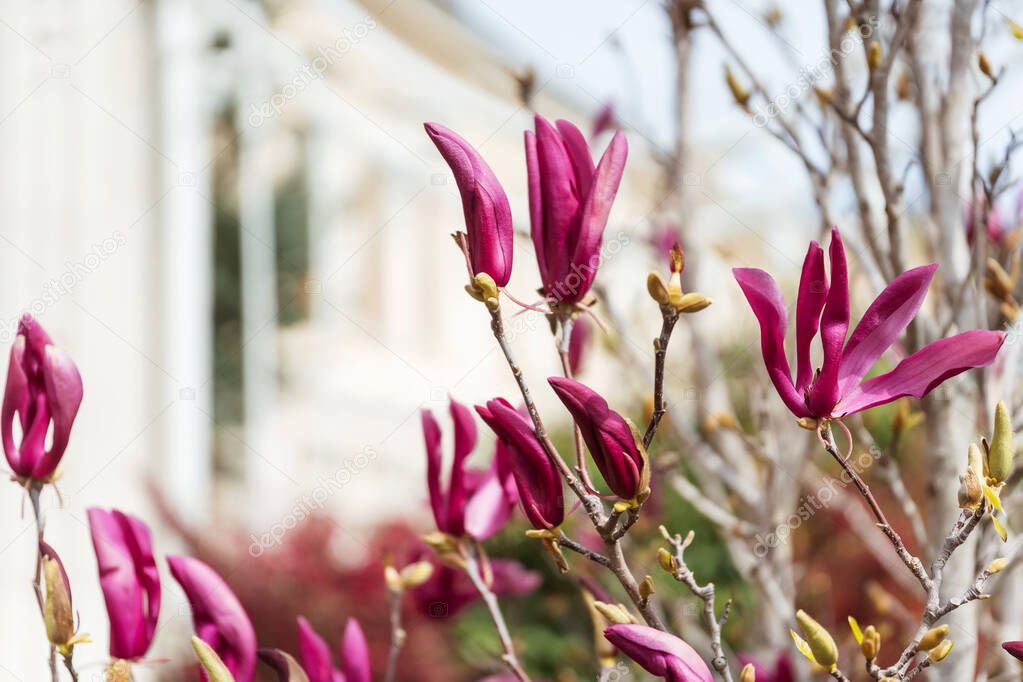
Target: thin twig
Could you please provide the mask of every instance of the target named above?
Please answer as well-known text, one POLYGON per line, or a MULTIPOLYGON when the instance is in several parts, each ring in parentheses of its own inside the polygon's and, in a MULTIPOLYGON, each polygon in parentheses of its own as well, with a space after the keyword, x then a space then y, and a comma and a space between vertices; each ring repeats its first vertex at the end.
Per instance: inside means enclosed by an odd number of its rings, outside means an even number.
MULTIPOLYGON (((34 591, 41 617, 45 620, 45 609, 42 584, 42 563, 43 557, 40 545, 44 540, 45 526, 46 522, 45 515, 41 508, 40 499, 43 486, 40 482, 33 480, 28 485, 28 492, 33 512, 37 530, 36 555, 36 564, 33 582, 34 591)), ((56 647, 50 642, 49 647, 49 665, 52 682, 59 682, 59 678, 56 657, 56 647)))
MULTIPOLYGON (((564 376, 570 379, 574 379, 570 358, 570 348, 571 338, 574 322, 570 314, 563 313, 558 315, 560 327, 560 338, 558 342, 558 352, 564 376)), ((595 490, 589 474, 586 460, 581 428, 573 421, 574 440, 577 458, 576 463, 576 471, 587 490, 591 491, 595 490)))
POLYGON ((690 591, 704 602, 704 622, 710 636, 713 655, 712 665, 724 682, 732 682, 732 677, 722 643, 722 628, 729 615, 731 600, 727 602, 719 619, 716 613, 715 605, 716 593, 714 582, 700 585, 686 563, 684 557, 685 550, 691 543, 695 534, 691 530, 684 540, 679 534, 671 535, 662 525, 660 529, 666 541, 672 545, 673 569, 672 575, 678 581, 686 585, 690 591))
POLYGON ((407 638, 407 634, 402 625, 401 611, 403 590, 392 590, 389 594, 390 624, 391 636, 388 663, 384 680, 388 682, 394 682, 396 677, 399 658, 407 638))
POLYGON ((497 598, 481 575, 480 567, 475 548, 467 547, 465 554, 465 572, 487 607, 498 633, 504 653, 502 658, 512 674, 521 682, 530 682, 530 679, 521 666, 518 659, 507 625, 500 608, 497 598))
POLYGON ((649 448, 660 422, 666 411, 664 399, 664 380, 667 349, 673 329, 678 320, 679 314, 672 309, 662 306, 662 325, 660 334, 654 342, 655 356, 654 381, 654 404, 651 418, 643 437, 643 444, 645 448, 649 448))

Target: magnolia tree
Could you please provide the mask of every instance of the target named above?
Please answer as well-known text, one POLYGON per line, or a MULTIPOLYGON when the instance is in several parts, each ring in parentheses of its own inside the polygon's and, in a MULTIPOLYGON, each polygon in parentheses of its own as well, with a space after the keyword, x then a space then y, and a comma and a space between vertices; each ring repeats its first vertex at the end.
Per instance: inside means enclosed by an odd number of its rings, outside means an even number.
MULTIPOLYGON (((1007 524, 1023 495, 1015 485, 1013 423, 1018 421, 1016 324, 1020 254, 1018 228, 998 204, 1011 185, 1015 136, 988 167, 979 162, 978 114, 1002 77, 981 49, 992 25, 1023 39, 1023 28, 990 20, 988 3, 959 0, 938 17, 921 1, 824 3, 828 67, 783 108, 707 6, 698 0, 667 0, 679 75, 677 144, 665 161, 659 220, 672 226, 669 238, 654 240, 665 271, 649 273, 645 285, 660 318, 644 392, 651 402, 643 424, 629 421, 624 396, 603 396, 575 378, 592 342, 623 318, 598 281, 603 236, 627 162, 626 133, 618 129, 604 146, 593 141, 616 126, 613 108, 604 108, 589 139, 572 123, 535 117, 535 129, 524 134, 530 234, 539 272, 539 299, 522 301, 507 290, 514 260, 512 210, 498 178, 471 144, 444 126, 429 122, 426 132, 450 167, 461 195, 466 229, 453 235, 467 267, 466 287, 504 355, 516 394, 483 397, 474 409, 451 399, 452 452, 446 465, 441 424, 428 410, 422 413, 428 497, 436 529, 423 538, 433 555, 382 571, 390 599, 390 656, 375 678, 395 681, 405 639, 401 608, 407 595, 454 610, 481 600, 501 643, 501 680, 532 680, 501 605, 506 596, 535 587, 535 578, 485 548, 518 515, 531 527, 524 540, 577 587, 594 632, 592 651, 603 679, 622 679, 628 665, 672 682, 783 682, 818 675, 840 680, 1017 679, 1023 623, 1015 561, 1021 545, 1007 524), (791 336, 789 308, 774 276, 759 268, 735 267, 733 281, 711 281, 701 273, 710 242, 694 231, 681 179, 687 164, 686 77, 694 39, 703 34, 717 42, 731 60, 725 78, 736 104, 804 166, 826 246, 810 241, 797 283, 791 336), (844 528, 879 565, 892 589, 874 584, 871 601, 837 617, 800 592, 811 560, 777 538, 789 518, 818 523, 800 504, 801 491, 825 481, 844 528), (691 529, 657 526, 667 489, 684 499, 719 532, 698 542, 720 544, 752 594, 744 642, 726 636, 732 602, 718 599, 715 574, 696 577, 685 556, 697 541, 691 529), (732 311, 758 324, 762 360, 740 394, 721 389, 722 353, 704 325, 712 300, 696 288, 722 297, 728 287, 743 294, 750 310, 732 311), (562 372, 546 379, 526 375, 516 359, 504 323, 523 310, 547 317, 562 372), (532 395, 549 387, 571 417, 573 437, 559 450, 532 395), (681 404, 666 372, 674 335, 683 335, 688 362, 678 368, 698 389, 700 400, 681 404), (900 168, 888 131, 896 106, 913 112, 915 149, 900 168), (470 466, 481 424, 494 433, 497 447, 488 465, 470 466), (921 214, 909 214, 903 196, 911 170, 929 200, 921 214), (921 487, 903 479, 911 440, 926 480, 921 487), (841 230, 832 221, 851 191, 858 208, 841 230), (941 61, 928 57, 928 43, 936 35, 950 46, 941 61), (985 608, 990 589, 1003 591, 1003 609, 985 608), (877 413, 888 427, 882 444, 870 419, 877 413)), ((47 543, 39 498, 54 486, 84 390, 74 362, 26 315, 13 345, 2 409, 2 443, 13 477, 31 500, 38 528, 34 588, 49 647, 50 678, 79 678, 75 648, 84 643, 57 548, 47 543)), ((260 659, 283 681, 368 682, 373 679, 366 637, 353 619, 340 636, 340 657, 303 617, 297 620, 298 651, 262 648, 239 598, 213 569, 192 557, 169 556, 165 562, 190 603, 201 679, 252 682, 260 659)), ((146 523, 119 510, 89 509, 89 525, 111 628, 106 680, 124 682, 147 656, 161 615, 160 564, 146 523)), ((609 357, 633 375, 640 361, 620 343, 609 357)), ((776 9, 764 17, 766 37, 781 38, 785 17, 776 9)))

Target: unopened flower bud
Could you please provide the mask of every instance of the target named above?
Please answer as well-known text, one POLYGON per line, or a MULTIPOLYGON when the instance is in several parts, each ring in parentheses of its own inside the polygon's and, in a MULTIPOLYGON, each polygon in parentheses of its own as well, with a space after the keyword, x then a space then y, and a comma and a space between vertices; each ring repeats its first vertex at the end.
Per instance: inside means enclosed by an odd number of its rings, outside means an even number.
POLYGON ((647 280, 647 288, 651 298, 661 305, 668 305, 670 301, 670 297, 667 286, 659 274, 655 272, 649 272, 647 280))
POLYGON ((917 648, 918 652, 928 651, 936 647, 949 634, 949 626, 946 624, 931 629, 922 637, 917 648))
POLYGON ((740 674, 740 682, 756 682, 756 672, 754 667, 752 663, 747 663, 743 668, 740 674))
POLYGON ((750 97, 750 93, 739 81, 730 68, 726 64, 725 69, 725 76, 726 82, 736 103, 743 108, 747 107, 750 97))
POLYGON ((1011 19, 1006 19, 1010 30, 1011 35, 1017 40, 1023 40, 1023 27, 1019 24, 1011 19))
POLYGON ((939 645, 928 651, 928 658, 932 664, 938 663, 946 658, 953 648, 953 641, 945 639, 939 645))
POLYGON ((863 639, 860 644, 861 652, 868 661, 874 661, 877 657, 880 647, 880 636, 875 627, 872 624, 863 630, 863 639))
POLYGON ((985 53, 980 51, 978 58, 978 65, 982 73, 993 81, 997 78, 996 77, 991 65, 985 53))
POLYGON ((402 590, 402 580, 400 574, 393 566, 387 565, 384 570, 385 583, 389 592, 394 593, 400 593, 402 590))
POLYGON ((990 562, 985 571, 988 575, 993 575, 1003 570, 1009 564, 1009 559, 1005 557, 999 557, 990 562))
POLYGON ((651 576, 647 575, 639 586, 639 594, 644 601, 649 599, 655 592, 655 586, 651 576))
POLYGON ((673 575, 678 568, 678 563, 675 557, 665 548, 662 547, 658 549, 658 562, 661 568, 666 572, 673 575))
POLYGON ((1013 428, 1007 407, 1001 400, 997 405, 995 410, 994 431, 989 447, 987 460, 988 468, 987 472, 996 484, 1006 481, 1011 473, 1014 455, 1013 436, 1013 428))
POLYGON ((410 589, 418 587, 427 582, 433 574, 434 568, 430 562, 426 561, 418 561, 403 568, 400 573, 401 586, 405 589, 410 589))
POLYGON ((834 640, 826 629, 803 610, 799 610, 796 614, 796 619, 813 656, 818 664, 830 670, 837 664, 838 651, 834 640))
POLYGON ((797 425, 801 428, 812 431, 816 431, 817 429, 818 423, 816 419, 811 417, 802 417, 797 420, 797 425))
POLYGON ((210 682, 235 682, 234 677, 216 652, 204 641, 197 636, 192 635, 192 646, 202 667, 206 673, 210 682))
POLYGON ((883 56, 880 44, 876 41, 872 41, 868 46, 867 57, 868 68, 872 71, 881 65, 883 56))
POLYGON ((40 549, 43 574, 45 578, 44 622, 48 639, 53 645, 60 646, 69 644, 74 639, 74 614, 69 584, 64 568, 57 554, 47 544, 40 542, 40 549))
POLYGON ((599 601, 594 601, 594 607, 609 623, 616 624, 634 624, 636 621, 623 604, 611 604, 599 601))

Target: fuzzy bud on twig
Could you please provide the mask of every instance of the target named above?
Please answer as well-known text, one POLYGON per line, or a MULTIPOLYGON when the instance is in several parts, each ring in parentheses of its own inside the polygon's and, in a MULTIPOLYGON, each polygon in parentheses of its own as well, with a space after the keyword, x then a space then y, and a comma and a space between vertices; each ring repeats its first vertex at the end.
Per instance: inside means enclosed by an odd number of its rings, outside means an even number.
POLYGON ((794 632, 790 632, 796 643, 797 647, 803 655, 813 662, 829 670, 834 670, 837 664, 838 650, 835 641, 826 629, 803 610, 799 610, 796 614, 796 619, 803 634, 802 639, 794 632))
POLYGON ((1007 480, 1012 471, 1014 448, 1012 440, 1013 428, 1007 407, 1001 400, 997 405, 995 410, 994 431, 988 451, 987 463, 988 467, 988 476, 997 484, 1007 480))
POLYGON ((922 637, 917 648, 918 652, 928 651, 936 647, 949 633, 949 626, 946 624, 931 629, 922 637))

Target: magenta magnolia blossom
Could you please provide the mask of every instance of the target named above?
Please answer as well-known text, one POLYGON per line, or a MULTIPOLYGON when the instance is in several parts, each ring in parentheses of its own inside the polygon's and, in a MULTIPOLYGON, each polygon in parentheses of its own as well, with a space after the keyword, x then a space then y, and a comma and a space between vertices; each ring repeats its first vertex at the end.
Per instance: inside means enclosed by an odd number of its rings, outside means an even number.
POLYGON ((568 378, 552 377, 547 380, 571 414, 602 476, 614 494, 627 501, 646 496, 649 492, 649 472, 647 459, 628 422, 618 413, 610 409, 605 399, 582 383, 568 378))
POLYGON ((298 620, 298 646, 299 660, 310 682, 345 682, 343 674, 334 667, 333 658, 329 647, 325 640, 317 633, 305 618, 300 616, 298 620))
POLYGON ((1003 642, 1002 646, 1004 650, 1019 660, 1023 660, 1023 641, 1009 641, 1003 642))
POLYGON ((110 656, 117 659, 136 660, 146 655, 155 634, 161 605, 161 594, 159 573, 154 556, 150 530, 141 520, 116 510, 108 511, 91 507, 87 513, 103 592, 110 624, 110 656))
POLYGON ((497 398, 487 402, 485 406, 476 406, 476 410, 497 436, 508 448, 514 477, 522 509, 531 525, 537 529, 552 529, 560 526, 564 518, 563 488, 560 474, 536 436, 533 425, 529 418, 516 410, 504 398, 497 398))
POLYGON ((848 415, 907 396, 921 397, 947 379, 969 369, 991 364, 1006 337, 1002 331, 972 330, 931 343, 900 362, 893 370, 863 382, 863 377, 916 316, 937 265, 931 264, 908 270, 892 281, 867 309, 853 332, 846 338, 850 319, 848 277, 844 249, 839 232, 834 228, 830 248, 830 284, 825 274, 822 248, 815 241, 810 244, 803 266, 796 306, 796 376, 794 384, 784 346, 787 323, 786 308, 778 286, 769 274, 756 268, 737 268, 732 271, 760 324, 762 353, 770 378, 783 401, 797 417, 827 418, 848 415), (811 368, 810 343, 819 334, 823 348, 823 364, 816 372, 811 368))
POLYGON ((614 625, 604 630, 604 637, 621 651, 651 674, 660 677, 668 682, 712 682, 713 678, 709 668, 692 647, 677 637, 644 625, 632 624, 614 625))
POLYGON ((616 132, 599 163, 594 166, 588 145, 582 133, 571 123, 559 119, 554 126, 538 114, 535 118, 535 134, 527 130, 525 138, 531 230, 545 296, 552 301, 574 303, 581 301, 590 289, 599 265, 601 244, 608 217, 623 174, 627 156, 627 142, 622 132, 616 132))
POLYGON ((71 429, 83 397, 83 387, 79 371, 66 352, 56 347, 40 324, 27 314, 20 321, 17 336, 11 349, 9 367, 0 420, 4 452, 14 474, 21 477, 47 480, 54 474, 67 447, 71 429), (15 443, 14 427, 16 413, 22 435, 20 443, 15 443), (52 423, 52 441, 48 449, 45 442, 52 423))
POLYGON ((425 129, 452 170, 461 196, 467 232, 467 248, 474 276, 486 272, 500 288, 506 285, 511 275, 513 256, 513 226, 510 205, 504 190, 494 173, 474 148, 460 136, 444 126, 434 123, 425 123, 425 129))
MULTIPOLYGON (((193 623, 196 635, 214 649, 235 678, 236 682, 253 682, 257 655, 257 642, 254 629, 248 616, 234 592, 213 569, 198 559, 181 556, 168 556, 167 561, 172 575, 184 591, 192 610, 193 623)), ((201 676, 204 682, 208 679, 205 672, 201 670, 201 676)))
POLYGON ((510 466, 503 448, 499 446, 490 467, 484 471, 466 469, 466 460, 477 444, 477 429, 471 410, 452 399, 450 403, 450 411, 454 426, 454 454, 447 490, 443 490, 441 478, 441 431, 430 410, 423 410, 421 417, 427 456, 427 476, 431 507, 438 530, 455 535, 467 534, 478 540, 488 539, 501 529, 509 518, 516 500, 516 490, 510 466))
POLYGON ((302 667, 308 677, 309 682, 371 682, 371 668, 369 648, 361 627, 355 618, 348 619, 342 638, 341 649, 341 669, 335 668, 329 646, 315 631, 305 618, 298 617, 298 634, 299 656, 302 667))

